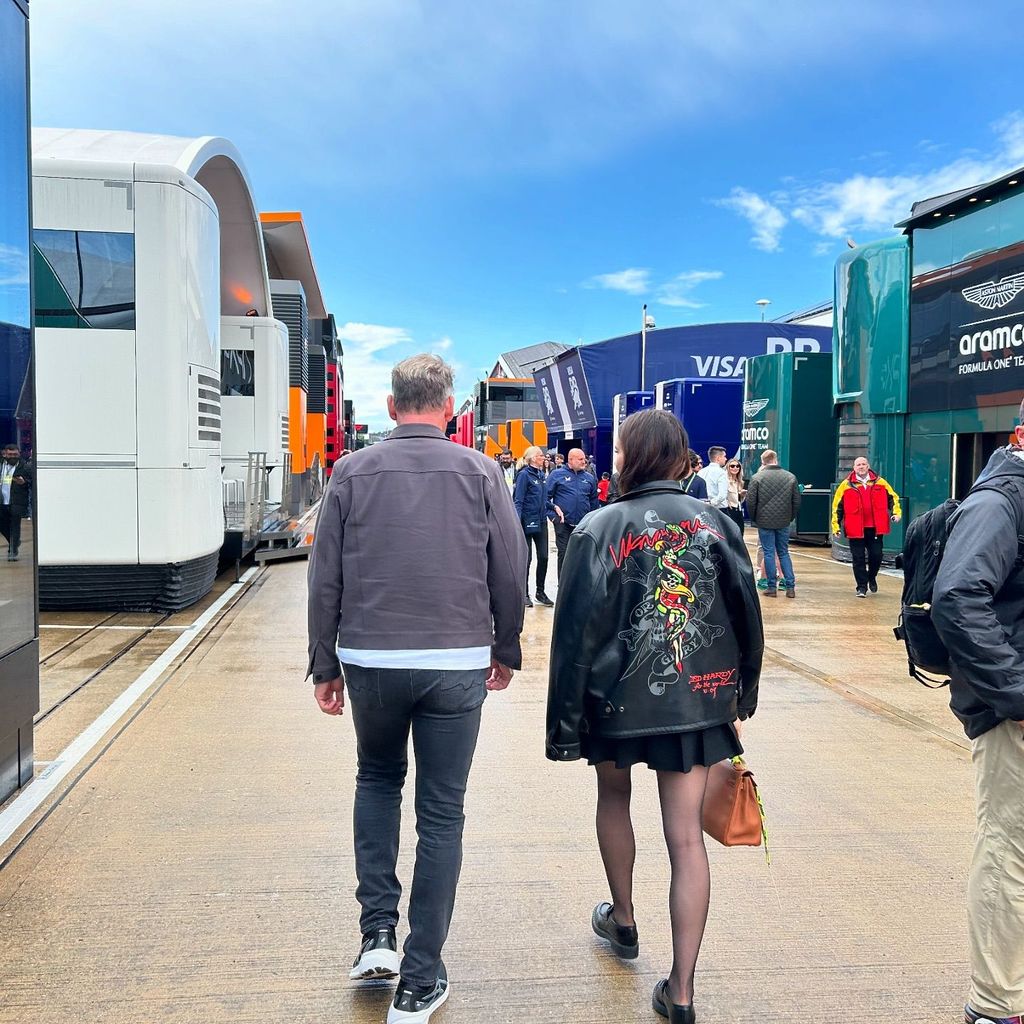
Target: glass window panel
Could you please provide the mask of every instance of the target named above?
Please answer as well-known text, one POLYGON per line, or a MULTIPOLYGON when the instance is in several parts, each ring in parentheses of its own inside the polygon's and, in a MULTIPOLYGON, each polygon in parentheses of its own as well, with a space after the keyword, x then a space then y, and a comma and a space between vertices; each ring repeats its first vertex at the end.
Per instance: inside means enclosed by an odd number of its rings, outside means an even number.
POLYGON ((957 263, 972 257, 996 250, 1000 247, 1000 203, 986 204, 980 203, 971 206, 965 213, 950 222, 949 228, 952 238, 952 262, 957 263))
POLYGON ((56 328, 77 328, 88 329, 90 324, 78 314, 75 304, 51 263, 34 243, 33 248, 33 257, 35 280, 35 313, 34 322, 37 327, 56 328))
POLYGON ((34 509, 33 470, 34 420, 31 349, 29 185, 26 20, 16 4, 0 3, 0 223, 0 446, 12 443, 16 446, 10 461, 3 460, 0 450, 0 657, 35 637, 34 509))
POLYGON ((135 292, 134 237, 131 233, 48 230, 41 229, 34 232, 33 238, 38 255, 36 266, 41 284, 36 297, 36 325, 43 327, 86 327, 108 329, 135 329, 135 292))
POLYGON ((915 228, 912 235, 913 276, 917 276, 952 264, 953 244, 952 228, 953 222, 948 222, 933 228, 915 228))
POLYGON ((221 394, 225 396, 248 397, 255 397, 255 381, 253 355, 252 351, 224 349, 221 353, 221 394))
POLYGON ((1019 190, 1002 197, 998 204, 994 204, 999 216, 1000 244, 1004 246, 1019 243, 1024 237, 1024 190, 1019 190))

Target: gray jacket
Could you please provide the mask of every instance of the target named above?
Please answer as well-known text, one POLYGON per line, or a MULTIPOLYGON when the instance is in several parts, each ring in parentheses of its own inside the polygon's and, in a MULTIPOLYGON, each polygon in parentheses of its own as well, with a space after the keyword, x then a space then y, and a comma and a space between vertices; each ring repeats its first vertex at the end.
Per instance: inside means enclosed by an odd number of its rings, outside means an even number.
POLYGON ((376 650, 428 650, 490 646, 494 658, 513 669, 521 666, 520 636, 525 606, 526 552, 524 536, 500 467, 480 452, 452 443, 439 429, 419 423, 396 427, 387 439, 337 462, 322 502, 308 572, 309 673, 323 680, 340 675, 337 647, 376 650))
POLYGON ((791 473, 777 465, 763 467, 749 482, 746 500, 749 517, 756 527, 764 529, 784 529, 796 518, 801 504, 801 495, 796 477, 791 473))

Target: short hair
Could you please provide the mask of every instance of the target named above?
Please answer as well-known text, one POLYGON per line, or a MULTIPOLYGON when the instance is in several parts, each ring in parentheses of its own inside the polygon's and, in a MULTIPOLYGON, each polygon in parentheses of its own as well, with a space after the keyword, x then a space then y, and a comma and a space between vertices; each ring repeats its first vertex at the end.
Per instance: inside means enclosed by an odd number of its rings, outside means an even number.
POLYGON ((16 449, 20 451, 20 445, 16 442, 12 441, 4 444, 1 450, 16 449))
POLYGON ((765 466, 778 463, 778 456, 777 452, 771 449, 768 449, 761 454, 761 462, 762 466, 765 466))
POLYGON ((624 420, 619 430, 618 444, 623 456, 623 465, 619 479, 619 491, 624 494, 636 487, 655 480, 678 480, 687 474, 689 467, 689 446, 685 428, 677 418, 663 409, 651 408, 631 415, 624 420))
POLYGON ((438 356, 424 353, 412 356, 398 363, 392 370, 392 394, 396 411, 402 413, 432 412, 443 408, 448 398, 454 395, 454 375, 451 366, 438 356))
POLYGON ((719 454, 726 455, 726 449, 720 446, 713 446, 708 449, 708 454, 709 460, 713 461, 719 454))
POLYGON ((543 450, 538 446, 530 446, 525 451, 522 457, 527 460, 533 457, 537 454, 543 454, 543 450))

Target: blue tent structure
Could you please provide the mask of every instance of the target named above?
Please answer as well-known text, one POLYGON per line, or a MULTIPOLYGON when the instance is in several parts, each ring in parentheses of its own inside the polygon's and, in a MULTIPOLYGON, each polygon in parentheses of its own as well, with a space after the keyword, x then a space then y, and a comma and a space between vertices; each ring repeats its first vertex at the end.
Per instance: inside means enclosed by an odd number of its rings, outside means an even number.
MULTIPOLYGON (((641 389, 642 335, 638 332, 571 349, 533 373, 549 434, 562 448, 570 444, 570 439, 583 442, 583 447, 596 457, 599 471, 610 469, 614 395, 641 389)), ((646 333, 646 364, 644 376, 647 390, 653 390, 657 382, 677 378, 742 378, 747 358, 771 352, 832 352, 832 328, 767 322, 738 322, 695 325, 650 329, 646 333)))

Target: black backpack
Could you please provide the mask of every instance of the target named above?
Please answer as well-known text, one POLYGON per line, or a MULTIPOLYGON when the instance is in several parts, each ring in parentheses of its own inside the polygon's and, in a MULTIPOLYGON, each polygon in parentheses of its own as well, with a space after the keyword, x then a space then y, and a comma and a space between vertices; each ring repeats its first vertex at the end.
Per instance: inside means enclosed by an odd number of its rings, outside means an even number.
MULTIPOLYGON (((950 532, 950 519, 961 502, 950 499, 913 520, 907 529, 902 555, 897 558, 897 566, 904 570, 904 580, 899 621, 893 632, 906 646, 910 676, 927 687, 936 689, 949 685, 950 656, 931 619, 931 607, 934 585, 950 532)), ((972 487, 967 496, 982 490, 1002 490, 998 483, 983 482, 972 487)), ((1024 565, 1024 538, 1018 538, 1017 569, 1024 565)))

